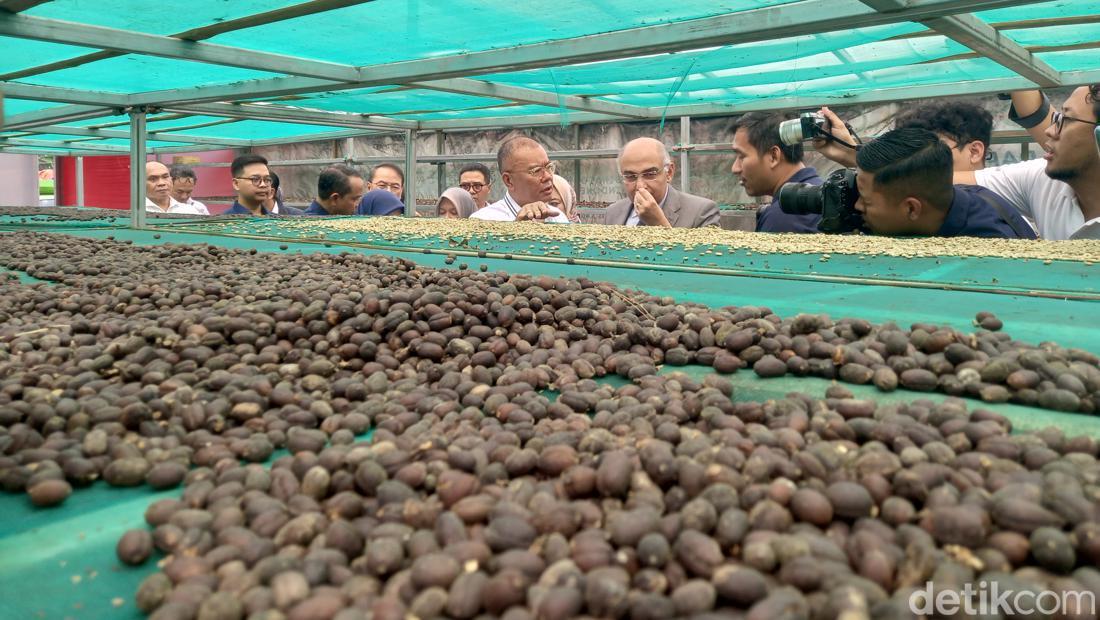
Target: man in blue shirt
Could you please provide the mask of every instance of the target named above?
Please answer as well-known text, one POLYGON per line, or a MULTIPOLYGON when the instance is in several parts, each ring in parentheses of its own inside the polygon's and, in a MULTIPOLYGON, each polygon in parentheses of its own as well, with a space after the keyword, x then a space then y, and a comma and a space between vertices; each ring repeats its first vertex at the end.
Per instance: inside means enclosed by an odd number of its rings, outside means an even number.
POLYGON ((304 216, 355 215, 358 205, 364 194, 365 183, 360 173, 348 166, 340 164, 322 170, 318 178, 318 190, 317 197, 305 211, 304 216))
POLYGON ((854 207, 863 215, 867 229, 874 234, 889 236, 931 236, 948 237, 961 236, 1035 239, 1036 235, 1017 210, 991 191, 973 186, 952 184, 953 160, 951 149, 929 130, 915 127, 906 127, 890 131, 862 146, 856 157, 857 169, 856 180, 860 196, 854 207))
MULTIPOLYGON (((265 157, 255 154, 246 154, 236 157, 231 164, 231 171, 234 187, 237 193, 237 198, 232 206, 224 214, 233 215, 268 216, 273 215, 264 205, 264 201, 273 194, 272 177, 265 157)), ((294 207, 284 206, 280 215, 303 215, 303 211, 294 207)))
POLYGON ((810 214, 796 215, 784 213, 778 205, 778 191, 785 183, 807 183, 813 185, 821 185, 822 181, 813 167, 807 167, 802 161, 804 147, 800 144, 789 146, 782 143, 779 136, 779 124, 792 117, 778 113, 750 113, 741 117, 734 127, 733 149, 736 156, 731 171, 740 177, 739 183, 751 197, 772 196, 771 204, 757 210, 756 232, 774 232, 817 233, 821 215, 810 214))

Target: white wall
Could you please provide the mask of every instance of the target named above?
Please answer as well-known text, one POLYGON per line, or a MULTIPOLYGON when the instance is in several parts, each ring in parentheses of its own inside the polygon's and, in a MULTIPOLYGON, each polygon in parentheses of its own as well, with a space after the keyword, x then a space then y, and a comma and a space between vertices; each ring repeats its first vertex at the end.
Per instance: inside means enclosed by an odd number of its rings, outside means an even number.
POLYGON ((39 186, 37 157, 33 155, 0 154, 0 206, 39 206, 39 186))

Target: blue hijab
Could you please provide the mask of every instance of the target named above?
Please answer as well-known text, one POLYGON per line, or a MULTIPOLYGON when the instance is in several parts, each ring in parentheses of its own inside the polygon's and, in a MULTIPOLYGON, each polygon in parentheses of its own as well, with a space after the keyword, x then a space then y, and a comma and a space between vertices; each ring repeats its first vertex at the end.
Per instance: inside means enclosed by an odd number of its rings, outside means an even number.
POLYGON ((357 209, 357 215, 385 216, 393 214, 396 211, 404 211, 404 205, 399 198, 388 190, 379 189, 370 191, 364 194, 357 209))

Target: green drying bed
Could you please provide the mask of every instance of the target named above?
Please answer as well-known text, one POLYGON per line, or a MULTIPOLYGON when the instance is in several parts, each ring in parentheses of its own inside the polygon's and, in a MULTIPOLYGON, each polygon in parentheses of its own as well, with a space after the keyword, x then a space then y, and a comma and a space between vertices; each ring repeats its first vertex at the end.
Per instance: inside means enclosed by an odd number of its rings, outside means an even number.
MULTIPOLYGON (((996 312, 1011 335, 1028 342, 1055 341, 1100 353, 1100 294, 1092 277, 1094 265, 1072 261, 1028 261, 997 258, 910 258, 832 255, 825 260, 813 255, 750 253, 718 248, 670 248, 652 256, 637 250, 594 245, 575 248, 563 243, 531 243, 483 238, 387 239, 346 232, 309 241, 296 239, 293 227, 278 221, 238 219, 187 223, 156 221, 153 230, 129 230, 123 221, 111 226, 66 226, 63 219, 21 226, 0 218, 2 229, 48 231, 102 239, 109 237, 145 245, 169 243, 209 243, 226 247, 288 253, 360 251, 402 257, 430 267, 469 267, 528 274, 588 278, 708 306, 746 305, 767 306, 783 317, 805 312, 908 324, 923 321, 969 331, 972 317, 981 310, 996 312), (444 263, 448 254, 458 257, 452 266, 444 263)), ((102 483, 77 490, 60 508, 34 509, 25 495, 0 495, 0 618, 139 618, 132 596, 141 580, 156 569, 155 559, 138 568, 123 566, 114 555, 115 542, 126 529, 142 526, 145 507, 159 498, 179 496, 180 490, 155 493, 146 488, 114 489, 102 483)), ((1033 430, 1053 424, 1070 435, 1087 434, 1100 438, 1100 422, 1096 417, 1048 411, 1008 404, 989 405, 975 401, 970 405, 995 410, 1011 419, 1016 430, 1033 430)), ((820 396, 831 382, 813 378, 760 379, 744 371, 729 376, 735 385, 735 400, 763 400, 798 391, 820 396)), ((942 399, 946 396, 903 391, 884 394, 871 387, 847 385, 858 396, 883 402, 942 399)), ((681 369, 700 377, 710 368, 692 367, 681 369)))
MULTIPOLYGON (((147 506, 156 500, 180 496, 181 489, 155 492, 146 487, 119 489, 100 482, 84 489, 77 489, 63 505, 50 509, 35 509, 24 494, 0 494, 0 618, 104 618, 135 619, 143 617, 134 604, 133 596, 143 578, 155 571, 159 553, 138 568, 122 564, 115 555, 116 540, 128 529, 146 526, 142 517, 147 506)), ((1018 430, 1032 430, 1052 425, 1062 428, 1068 435, 1087 434, 1100 438, 1100 426, 1092 416, 1061 413, 1007 404, 989 405, 975 401, 971 407, 982 406, 1007 416, 1018 430)), ((750 372, 742 371, 729 376, 735 387, 734 401, 777 399, 794 390, 820 397, 832 382, 815 378, 760 379, 750 372)), ((886 395, 869 386, 845 385, 859 397, 873 398, 881 402, 906 402, 921 398, 937 402, 947 398, 939 394, 920 394, 901 390, 886 395)), ((675 369, 701 378, 713 369, 695 366, 675 369)), ((606 381, 614 386, 626 382, 617 378, 606 381)), ((272 460, 287 452, 273 454, 272 460)))

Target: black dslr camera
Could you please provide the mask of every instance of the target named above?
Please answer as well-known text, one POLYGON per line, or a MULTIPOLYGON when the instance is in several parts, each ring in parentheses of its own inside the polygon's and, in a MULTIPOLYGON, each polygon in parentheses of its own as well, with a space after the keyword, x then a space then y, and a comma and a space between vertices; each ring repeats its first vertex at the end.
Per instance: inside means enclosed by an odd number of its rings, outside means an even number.
POLYGON ((817 228, 823 233, 842 233, 862 230, 864 222, 862 215, 854 207, 859 198, 859 193, 856 181, 856 172, 852 169, 841 169, 834 172, 828 176, 822 185, 818 186, 802 183, 787 183, 782 186, 778 195, 780 210, 791 215, 818 214, 823 216, 817 228))

